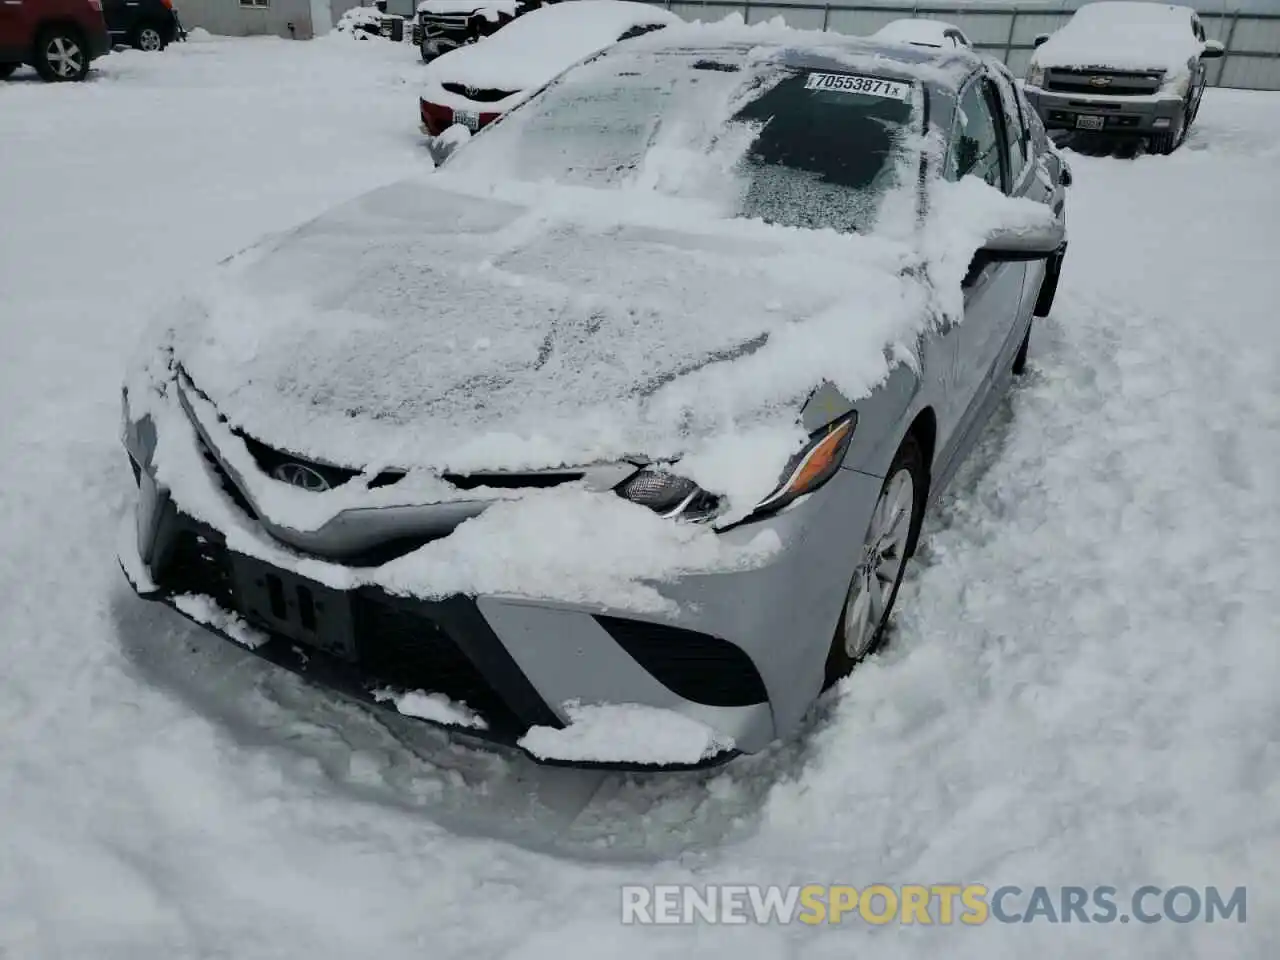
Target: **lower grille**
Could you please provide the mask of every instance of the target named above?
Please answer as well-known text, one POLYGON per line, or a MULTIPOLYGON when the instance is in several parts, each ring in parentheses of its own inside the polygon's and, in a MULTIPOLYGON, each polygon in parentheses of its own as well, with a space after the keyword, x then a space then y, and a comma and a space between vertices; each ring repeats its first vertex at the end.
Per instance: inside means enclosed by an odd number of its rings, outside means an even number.
POLYGON ((354 620, 361 668, 372 678, 401 688, 440 693, 482 715, 493 729, 515 729, 521 727, 519 721, 466 655, 438 624, 411 609, 409 604, 359 598, 355 603, 354 620))
POLYGON ((336 591, 253 559, 231 553, 218 533, 182 515, 177 515, 178 529, 153 573, 159 587, 170 595, 193 594, 209 596, 220 608, 239 614, 285 649, 307 649, 314 658, 325 657, 325 671, 346 671, 346 685, 367 693, 380 686, 442 694, 482 715, 493 733, 520 735, 527 728, 468 657, 457 641, 431 615, 431 603, 391 597, 372 586, 352 591, 336 591))
POLYGON ((597 615, 596 620, 626 652, 656 679, 674 693, 692 702, 721 707, 747 706, 766 702, 767 694, 763 682, 753 663, 742 649, 723 639, 689 630, 641 621, 597 615))
POLYGON ((234 588, 228 553, 224 545, 212 532, 205 534, 188 531, 183 531, 177 534, 170 552, 164 562, 161 586, 175 594, 189 593, 207 595, 223 608, 230 609, 234 603, 234 588))

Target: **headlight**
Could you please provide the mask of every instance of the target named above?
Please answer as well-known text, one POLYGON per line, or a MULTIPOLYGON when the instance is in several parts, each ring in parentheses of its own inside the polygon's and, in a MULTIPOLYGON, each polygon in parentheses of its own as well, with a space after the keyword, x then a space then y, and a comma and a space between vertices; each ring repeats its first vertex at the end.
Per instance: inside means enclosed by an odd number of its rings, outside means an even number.
MULTIPOLYGON (((778 486, 754 508, 748 519, 775 513, 804 495, 817 489, 831 478, 839 468, 850 443, 857 420, 856 412, 851 411, 812 434, 803 449, 791 457, 783 471, 778 486)), ((617 494, 634 503, 648 507, 662 517, 704 523, 722 514, 725 505, 722 498, 701 488, 698 484, 655 465, 640 470, 614 489, 617 494)))
POLYGON ((720 512, 722 505, 719 497, 702 489, 694 482, 656 467, 649 467, 639 471, 616 488, 616 492, 629 501, 648 507, 662 517, 698 522, 710 520, 720 512))
POLYGON ((1185 97, 1190 85, 1190 74, 1185 72, 1178 72, 1173 74, 1165 73, 1162 79, 1161 86, 1162 92, 1171 93, 1181 97, 1185 97))
POLYGON ((815 432, 803 449, 791 458, 782 474, 782 478, 777 488, 757 505, 754 515, 776 512, 800 497, 815 490, 830 479, 840 467, 853 435, 857 420, 856 412, 852 411, 815 432))
POLYGON ((1033 64, 1029 67, 1026 79, 1026 84, 1036 87, 1042 87, 1044 82, 1045 74, 1044 68, 1036 64, 1033 64))

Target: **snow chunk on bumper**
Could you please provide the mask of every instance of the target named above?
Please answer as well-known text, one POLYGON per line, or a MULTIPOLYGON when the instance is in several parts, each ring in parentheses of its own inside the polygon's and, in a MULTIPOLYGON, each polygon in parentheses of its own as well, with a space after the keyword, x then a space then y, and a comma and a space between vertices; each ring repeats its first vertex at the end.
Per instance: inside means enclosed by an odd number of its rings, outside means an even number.
POLYGON ((247 648, 252 650, 263 645, 270 639, 268 635, 250 626, 243 618, 220 607, 213 598, 200 594, 181 594, 173 598, 173 605, 181 612, 193 620, 211 628, 247 648))
POLYGON ((649 764, 695 764, 734 748, 732 739, 714 731, 700 722, 668 710, 636 704, 567 704, 568 724, 565 728, 533 727, 518 741, 518 746, 539 759, 589 763, 603 762, 649 764))
POLYGON ((399 692, 383 688, 372 692, 375 702, 391 701, 398 712, 402 715, 454 727, 465 727, 484 730, 488 725, 484 718, 469 709, 465 704, 457 703, 440 693, 428 693, 420 690, 399 692))

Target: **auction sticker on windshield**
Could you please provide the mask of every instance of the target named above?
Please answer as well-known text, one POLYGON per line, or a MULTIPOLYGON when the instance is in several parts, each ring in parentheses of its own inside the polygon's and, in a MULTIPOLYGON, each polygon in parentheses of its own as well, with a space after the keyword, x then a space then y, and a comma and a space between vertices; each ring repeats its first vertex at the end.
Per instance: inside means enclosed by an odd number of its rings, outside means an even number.
POLYGON ((805 87, 810 90, 847 92, 906 101, 910 93, 910 84, 903 82, 865 76, 811 72, 807 75, 805 87))

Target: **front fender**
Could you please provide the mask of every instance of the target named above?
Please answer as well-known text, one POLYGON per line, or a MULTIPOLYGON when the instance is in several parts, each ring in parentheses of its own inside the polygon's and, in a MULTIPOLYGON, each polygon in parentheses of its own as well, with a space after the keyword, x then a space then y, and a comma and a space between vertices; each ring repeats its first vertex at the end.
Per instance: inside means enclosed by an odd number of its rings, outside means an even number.
MULTIPOLYGON (((868 396, 854 404, 858 418, 856 427, 842 466, 877 477, 885 477, 899 447, 917 412, 923 405, 920 400, 925 369, 915 370, 912 364, 904 361, 895 365, 887 379, 868 396)), ((928 351, 921 350, 922 355, 928 363, 928 351)))

